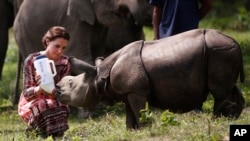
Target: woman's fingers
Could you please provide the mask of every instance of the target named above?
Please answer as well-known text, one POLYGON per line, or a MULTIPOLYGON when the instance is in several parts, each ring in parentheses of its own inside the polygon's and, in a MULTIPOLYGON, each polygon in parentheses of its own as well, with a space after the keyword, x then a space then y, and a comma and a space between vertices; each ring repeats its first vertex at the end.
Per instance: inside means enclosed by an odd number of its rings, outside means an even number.
POLYGON ((35 78, 37 85, 40 85, 41 81, 41 76, 37 74, 35 77, 35 78))

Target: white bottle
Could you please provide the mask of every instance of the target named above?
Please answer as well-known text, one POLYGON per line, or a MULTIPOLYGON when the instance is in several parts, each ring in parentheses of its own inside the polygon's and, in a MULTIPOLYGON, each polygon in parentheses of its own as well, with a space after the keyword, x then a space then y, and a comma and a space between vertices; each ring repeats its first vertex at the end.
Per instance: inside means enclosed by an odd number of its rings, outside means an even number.
POLYGON ((47 55, 40 55, 38 56, 37 56, 34 62, 34 65, 38 74, 41 76, 41 82, 39 86, 46 92, 51 94, 55 89, 54 79, 53 77, 57 74, 54 62, 53 60, 49 60, 46 56, 47 55))

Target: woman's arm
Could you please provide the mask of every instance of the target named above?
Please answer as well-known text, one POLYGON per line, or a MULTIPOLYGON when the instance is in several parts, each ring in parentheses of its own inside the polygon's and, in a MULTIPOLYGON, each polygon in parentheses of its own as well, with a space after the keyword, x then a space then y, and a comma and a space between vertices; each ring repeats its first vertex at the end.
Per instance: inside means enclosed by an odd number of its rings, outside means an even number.
POLYGON ((35 77, 36 77, 36 74, 35 69, 33 63, 33 56, 28 56, 25 61, 24 63, 23 72, 23 88, 22 92, 25 98, 28 100, 33 98, 42 91, 35 77))

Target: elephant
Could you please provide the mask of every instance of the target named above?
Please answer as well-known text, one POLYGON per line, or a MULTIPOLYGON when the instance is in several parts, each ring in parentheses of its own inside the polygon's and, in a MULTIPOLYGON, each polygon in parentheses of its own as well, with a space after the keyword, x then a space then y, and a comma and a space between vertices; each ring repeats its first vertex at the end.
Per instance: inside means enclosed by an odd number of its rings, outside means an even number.
MULTIPOLYGON (((74 0, 66 0, 62 1, 54 0, 53 1, 47 0, 40 1, 26 0, 21 4, 14 22, 14 35, 19 48, 20 55, 19 60, 26 58, 28 54, 42 50, 43 50, 41 39, 44 33, 51 27, 55 25, 64 26, 68 31, 72 37, 69 43, 69 46, 64 53, 69 56, 73 56, 88 63, 93 64, 94 60, 97 56, 104 56, 105 52, 105 45, 103 42, 106 38, 109 26, 120 25, 128 19, 127 15, 133 15, 133 16, 137 24, 146 23, 142 20, 152 19, 148 14, 140 15, 146 8, 139 8, 147 3, 142 0, 80 0, 82 1, 74 0)), ((20 72, 20 66, 16 72, 20 72)), ((14 98, 14 102, 19 98, 14 98)), ((16 89, 15 94, 19 90, 16 89)), ((21 62, 19 61, 19 67, 21 62)), ((21 76, 17 76, 18 79, 21 76)), ((15 87, 18 87, 17 83, 15 87)))
POLYGON ((105 57, 118 50, 124 46, 134 41, 143 40, 145 40, 145 36, 143 30, 143 25, 141 25, 135 24, 135 21, 132 15, 121 25, 115 25, 111 27, 109 27, 107 32, 105 44, 105 51, 104 55, 105 57))
POLYGON ((133 15, 129 14, 127 20, 120 25, 114 25, 110 27, 108 27, 108 30, 106 35, 105 48, 105 55, 103 56, 107 56, 126 45, 134 41, 141 40, 145 40, 145 36, 143 30, 143 26, 152 27, 152 20, 153 6, 148 3, 147 1, 143 0, 138 0, 139 5, 137 10, 138 12, 133 15), (135 20, 135 16, 136 18, 137 20, 135 20))
POLYGON ((2 79, 2 72, 6 55, 8 47, 8 43, 9 29, 12 27, 14 19, 14 8, 13 3, 7 0, 1 0, 0 3, 0 40, 0 48, 1 46, 0 53, 0 79, 2 79))
POLYGON ((134 16, 137 22, 139 23, 143 22, 142 16, 138 16, 139 11, 139 5, 138 1, 132 0, 84 0, 80 1, 74 0, 56 1, 45 0, 41 1, 25 0, 22 4, 16 17, 13 28, 16 41, 19 47, 20 52, 23 58, 27 57, 28 53, 39 51, 43 49, 43 47, 40 41, 42 37, 46 30, 55 25, 64 26, 69 32, 72 37, 69 44, 70 47, 67 49, 65 54, 70 56, 74 56, 80 59, 93 64, 94 58, 104 54, 103 40, 106 39, 107 27, 114 25, 118 25, 125 21, 127 15, 130 13, 134 16))
POLYGON ((183 113, 191 111, 201 103, 205 101, 210 92, 214 99, 213 114, 216 119, 222 116, 233 118, 238 118, 243 110, 245 104, 245 100, 240 89, 237 85, 238 78, 243 83, 245 79, 242 54, 239 44, 231 37, 215 29, 194 29, 166 38, 150 41, 145 41, 141 40, 130 43, 102 60, 98 59, 99 64, 93 65, 75 58, 69 58, 73 68, 83 71, 78 76, 66 76, 56 84, 57 91, 56 98, 63 103, 76 106, 89 107, 95 106, 101 99, 107 97, 125 103, 126 111, 126 127, 130 129, 137 129, 142 127, 146 124, 139 120, 140 114, 140 110, 145 108, 147 101, 150 106, 178 113, 183 113))
POLYGON ((2 73, 4 65, 4 62, 5 60, 8 47, 9 33, 9 29, 12 28, 15 16, 23 0, 1 0, 0 3, 0 40, 0 48, 1 46, 0 53, 0 81, 2 78, 2 73))

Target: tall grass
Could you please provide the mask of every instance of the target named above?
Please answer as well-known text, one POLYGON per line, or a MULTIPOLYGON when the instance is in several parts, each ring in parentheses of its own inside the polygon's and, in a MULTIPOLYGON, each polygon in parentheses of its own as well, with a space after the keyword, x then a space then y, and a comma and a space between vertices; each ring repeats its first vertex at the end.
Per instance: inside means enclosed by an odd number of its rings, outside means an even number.
MULTIPOLYGON (((249 94, 250 82, 249 76, 250 70, 249 65, 250 47, 250 43, 248 39, 250 36, 250 32, 243 32, 223 31, 226 33, 235 38, 241 45, 244 59, 244 64, 246 76, 246 82, 243 84, 238 83, 243 92, 246 102, 246 107, 239 119, 233 119, 235 120, 224 118, 212 119, 212 112, 213 98, 209 96, 203 107, 205 112, 199 113, 190 112, 183 114, 174 114, 174 120, 179 124, 163 124, 161 118, 163 111, 157 109, 151 108, 153 123, 152 125, 139 130, 127 130, 125 124, 125 117, 124 106, 122 103, 118 103, 111 107, 107 107, 104 111, 100 112, 100 116, 96 118, 84 119, 80 119, 73 115, 70 115, 69 123, 70 129, 65 133, 65 137, 57 140, 88 141, 95 141, 97 140, 108 141, 163 141, 167 140, 174 141, 216 141, 226 139, 229 134, 229 126, 233 124, 250 124, 250 112, 249 108, 250 102, 249 94)), ((10 44, 6 61, 6 65, 4 66, 3 79, 0 83, 0 141, 22 141, 27 140, 25 134, 25 128, 26 126, 17 115, 17 110, 16 106, 12 107, 8 107, 14 90, 16 67, 16 60, 17 48, 14 39, 10 37, 10 44)), ((146 36, 146 40, 152 40, 153 37, 151 28, 145 28, 146 36)), ((53 139, 49 138, 43 139, 35 136, 31 136, 28 140, 40 141, 45 140, 49 141, 53 139)))

